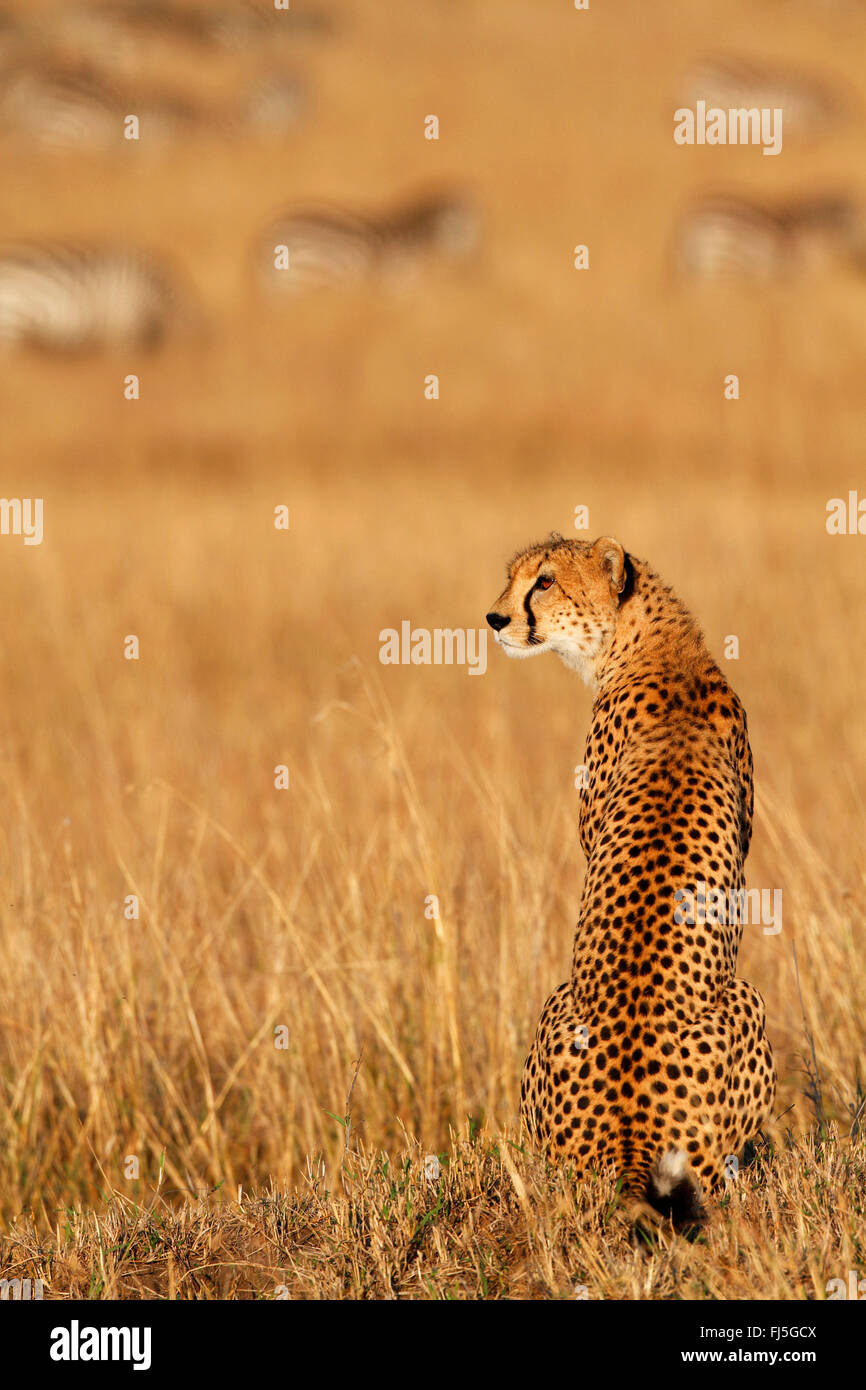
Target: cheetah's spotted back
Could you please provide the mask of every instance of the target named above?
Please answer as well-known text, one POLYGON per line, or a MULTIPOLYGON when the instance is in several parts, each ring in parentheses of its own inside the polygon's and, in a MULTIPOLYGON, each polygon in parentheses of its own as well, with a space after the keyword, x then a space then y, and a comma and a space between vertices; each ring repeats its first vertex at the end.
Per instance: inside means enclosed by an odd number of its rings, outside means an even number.
POLYGON ((713 1191, 724 1179, 726 1159, 755 1134, 773 1106, 775 1080, 761 997, 735 973, 742 924, 690 923, 682 894, 699 895, 698 883, 738 894, 744 889, 744 863, 751 836, 753 797, 752 762, 743 707, 712 660, 687 609, 651 569, 608 537, 591 544, 554 537, 519 554, 509 568, 508 585, 487 618, 506 654, 520 657, 552 649, 597 689, 585 758, 588 784, 582 795, 579 828, 587 869, 575 940, 571 977, 546 1002, 523 1074, 522 1114, 529 1135, 552 1157, 564 1158, 584 1172, 613 1166, 630 1192, 685 1223, 700 1213, 700 1184, 713 1191))

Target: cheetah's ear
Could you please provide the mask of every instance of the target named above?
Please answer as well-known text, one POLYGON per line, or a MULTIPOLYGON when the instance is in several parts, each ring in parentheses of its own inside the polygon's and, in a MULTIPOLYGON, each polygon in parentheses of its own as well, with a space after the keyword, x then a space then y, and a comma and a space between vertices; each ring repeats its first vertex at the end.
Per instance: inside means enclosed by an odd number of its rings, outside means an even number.
POLYGON ((593 546, 593 555, 608 579, 613 593, 620 594, 625 586, 627 576, 626 557, 624 549, 618 541, 610 537, 600 537, 593 546))

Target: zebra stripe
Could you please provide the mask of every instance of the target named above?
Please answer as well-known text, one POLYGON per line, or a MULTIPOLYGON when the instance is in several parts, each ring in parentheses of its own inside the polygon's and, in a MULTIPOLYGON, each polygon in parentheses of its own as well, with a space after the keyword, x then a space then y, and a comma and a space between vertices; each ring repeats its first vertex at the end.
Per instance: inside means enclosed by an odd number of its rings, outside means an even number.
POLYGON ((274 220, 257 241, 254 251, 257 276, 263 286, 274 291, 292 293, 330 286, 376 280, 403 280, 416 276, 431 258, 458 258, 475 249, 478 238, 477 209, 464 199, 439 197, 407 204, 389 216, 373 217, 348 211, 314 210, 289 213, 274 220))
POLYGON ((331 32, 330 19, 321 11, 276 10, 271 0, 257 4, 250 0, 238 0, 233 4, 175 4, 160 0, 105 0, 100 5, 66 4, 48 19, 30 21, 30 28, 42 31, 46 42, 70 45, 89 57, 125 63, 140 56, 142 48, 183 49, 196 54, 209 51, 278 47, 284 42, 309 35, 317 36, 331 32))
POLYGON ((155 348, 163 342, 173 322, 192 317, 192 307, 163 268, 148 255, 128 248, 29 243, 0 249, 0 342, 13 346, 28 346, 47 351, 72 352, 118 347, 155 348))
POLYGON ((83 149, 96 151, 117 148, 124 143, 124 123, 129 114, 138 117, 141 142, 160 144, 194 128, 197 123, 197 112, 184 101, 171 98, 151 98, 124 92, 97 73, 88 68, 35 67, 6 74, 0 84, 0 135, 57 151, 83 149))
POLYGON ((291 73, 257 78, 246 87, 238 103, 227 111, 199 109, 177 96, 140 93, 118 87, 90 68, 53 66, 18 70, 0 76, 0 137, 24 142, 51 151, 115 151, 126 146, 125 123, 129 116, 138 117, 139 141, 143 148, 158 147, 183 138, 202 136, 231 139, 249 136, 255 138, 280 134, 296 122, 303 105, 300 83, 291 73))
POLYGON ((777 279, 834 261, 862 267, 864 251, 864 224, 862 210, 852 198, 828 196, 806 199, 771 207, 743 198, 720 196, 703 200, 684 212, 675 230, 673 245, 674 270, 687 276, 706 280, 744 278, 758 281, 777 279))
POLYGON ((684 84, 685 105, 692 106, 700 99, 708 106, 726 109, 782 109, 784 135, 806 135, 821 131, 839 119, 842 112, 842 103, 837 95, 816 77, 801 71, 759 66, 729 55, 712 55, 697 64, 689 73, 684 84))

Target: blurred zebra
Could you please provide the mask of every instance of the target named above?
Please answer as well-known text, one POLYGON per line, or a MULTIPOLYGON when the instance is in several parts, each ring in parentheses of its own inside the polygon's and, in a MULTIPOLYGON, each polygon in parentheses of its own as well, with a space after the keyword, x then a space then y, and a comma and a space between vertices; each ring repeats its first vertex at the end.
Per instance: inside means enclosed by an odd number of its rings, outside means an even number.
POLYGON ((317 210, 289 212, 274 220, 259 237, 253 251, 258 282, 267 289, 285 293, 370 281, 403 281, 415 277, 432 257, 457 258, 471 253, 478 244, 479 220, 475 205, 461 198, 440 196, 405 204, 390 215, 376 217, 347 211, 317 210))
POLYGON ((693 67, 686 77, 683 93, 685 105, 692 106, 702 99, 708 108, 737 109, 783 109, 783 135, 806 135, 820 132, 840 118, 844 106, 839 96, 818 79, 801 71, 762 66, 728 55, 710 55, 693 67))
POLYGON ((673 238, 673 265, 676 272, 690 277, 707 280, 742 279, 764 281, 783 278, 831 263, 846 263, 860 270, 866 269, 863 208, 852 199, 842 196, 817 196, 770 207, 744 197, 718 196, 705 199, 685 211, 678 224, 673 238))
POLYGON ((241 3, 210 7, 211 17, 209 30, 212 41, 226 48, 233 49, 253 47, 268 48, 304 37, 318 38, 330 35, 333 29, 332 17, 321 9, 308 4, 302 9, 296 2, 287 10, 276 10, 273 0, 241 0, 241 3))
POLYGON ((48 18, 29 21, 34 33, 41 33, 44 42, 77 50, 80 54, 117 65, 184 51, 197 56, 211 51, 277 47, 302 36, 325 34, 331 29, 327 16, 319 11, 276 10, 272 0, 237 0, 233 3, 172 4, 165 0, 106 0, 97 4, 67 4, 48 18))
POLYGON ((84 67, 33 65, 0 75, 0 136, 62 152, 75 149, 104 150, 120 147, 124 142, 124 124, 128 115, 136 115, 138 121, 141 144, 161 144, 193 130, 199 121, 195 108, 183 100, 171 96, 127 94, 94 70, 84 67))
POLYGON ((256 79, 246 88, 236 106, 227 111, 200 109, 175 94, 140 93, 122 88, 88 67, 40 66, 18 69, 0 76, 0 139, 10 139, 54 151, 116 151, 126 145, 125 124, 131 114, 138 119, 138 144, 146 150, 192 136, 209 135, 228 139, 281 133, 296 122, 303 105, 300 83, 290 74, 256 79))
POLYGON ((115 348, 155 349, 163 342, 174 322, 194 320, 193 306, 166 271, 147 254, 133 249, 61 243, 26 243, 0 249, 0 344, 66 353, 115 348))

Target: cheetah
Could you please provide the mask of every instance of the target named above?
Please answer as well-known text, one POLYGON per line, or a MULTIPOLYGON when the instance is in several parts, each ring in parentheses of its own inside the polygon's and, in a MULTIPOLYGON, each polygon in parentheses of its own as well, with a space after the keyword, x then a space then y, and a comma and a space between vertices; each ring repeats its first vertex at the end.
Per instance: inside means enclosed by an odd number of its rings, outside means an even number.
POLYGON ((614 1169, 638 1209, 670 1218, 676 1230, 694 1229, 707 1219, 703 1193, 716 1194, 725 1180, 725 1162, 755 1136, 772 1109, 776 1073, 765 1029, 765 1006, 756 989, 735 974, 743 921, 721 926, 710 920, 740 913, 693 913, 683 905, 711 887, 742 893, 753 817, 753 768, 744 708, 711 658, 691 613, 650 567, 609 536, 590 543, 553 535, 517 554, 508 567, 508 584, 486 617, 503 652, 519 659, 552 650, 595 690, 579 816, 579 839, 586 858, 586 874, 575 937, 571 978, 552 992, 543 1009, 523 1075, 520 1114, 531 1141, 552 1160, 567 1160, 577 1174, 614 1169))

